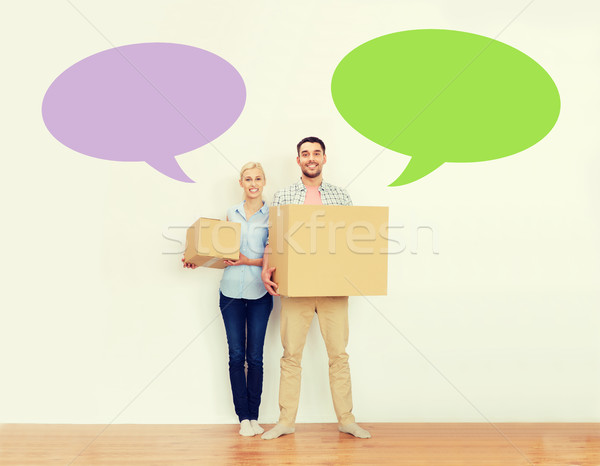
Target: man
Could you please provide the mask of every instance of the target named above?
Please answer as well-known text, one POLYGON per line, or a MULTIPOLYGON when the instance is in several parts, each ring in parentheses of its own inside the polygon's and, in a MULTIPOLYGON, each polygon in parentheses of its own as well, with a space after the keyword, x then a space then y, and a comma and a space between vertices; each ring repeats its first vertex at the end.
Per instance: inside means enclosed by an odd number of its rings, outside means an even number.
MULTIPOLYGON (((293 434, 300 394, 302 353, 310 324, 316 311, 328 354, 330 387, 339 430, 359 438, 371 438, 370 433, 356 424, 352 411, 351 379, 346 348, 348 341, 348 296, 344 297, 310 297, 282 298, 281 321, 281 335, 284 354, 281 360, 281 372, 279 398, 280 418, 276 426, 262 435, 262 439, 273 439, 285 434, 293 434)), ((335 205, 353 205, 350 196, 343 188, 337 187, 323 181, 322 168, 326 162, 325 145, 319 138, 309 137, 301 140, 297 146, 297 162, 302 172, 301 178, 298 182, 279 191, 275 194, 272 206, 287 204, 335 205)), ((267 245, 263 259, 262 278, 268 293, 277 296, 277 284, 271 280, 274 269, 268 265, 269 246, 267 245)))

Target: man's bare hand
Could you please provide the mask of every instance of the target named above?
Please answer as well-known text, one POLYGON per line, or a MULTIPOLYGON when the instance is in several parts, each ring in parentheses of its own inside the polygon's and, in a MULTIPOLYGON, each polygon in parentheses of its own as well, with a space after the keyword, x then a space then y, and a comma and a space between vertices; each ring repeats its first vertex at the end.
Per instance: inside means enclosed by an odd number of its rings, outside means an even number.
POLYGON ((276 268, 277 267, 270 267, 272 268, 263 269, 261 276, 264 285, 269 294, 276 296, 280 296, 277 292, 278 285, 272 279, 272 275, 276 268))

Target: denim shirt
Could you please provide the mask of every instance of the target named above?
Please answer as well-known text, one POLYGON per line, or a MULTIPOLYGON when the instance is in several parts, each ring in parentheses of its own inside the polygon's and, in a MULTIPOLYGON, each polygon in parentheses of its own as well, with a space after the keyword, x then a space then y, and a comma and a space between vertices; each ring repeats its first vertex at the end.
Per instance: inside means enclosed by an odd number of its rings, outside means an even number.
MULTIPOLYGON (((244 207, 245 200, 227 210, 227 215, 229 221, 241 223, 241 236, 240 253, 251 259, 258 259, 263 257, 264 251, 268 236, 268 230, 269 208, 266 202, 250 219, 246 219, 244 207)), ((220 290, 222 294, 230 298, 259 299, 267 293, 261 278, 262 268, 257 266, 241 265, 226 267, 220 284, 220 290)))

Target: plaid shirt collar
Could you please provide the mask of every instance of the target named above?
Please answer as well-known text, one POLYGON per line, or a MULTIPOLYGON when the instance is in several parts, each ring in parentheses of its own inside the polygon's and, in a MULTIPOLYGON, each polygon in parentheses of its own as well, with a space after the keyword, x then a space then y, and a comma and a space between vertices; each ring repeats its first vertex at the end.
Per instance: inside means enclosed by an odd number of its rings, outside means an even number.
MULTIPOLYGON (((295 183, 276 192, 273 201, 273 206, 291 204, 304 204, 307 192, 307 188, 300 179, 295 183)), ((321 196, 322 205, 352 205, 352 201, 347 193, 343 188, 332 185, 324 181, 321 184, 318 188, 321 196)))
MULTIPOLYGON (((298 190, 305 192, 307 189, 302 180, 302 178, 300 178, 296 184, 295 182, 295 188, 298 190)), ((329 189, 331 185, 323 180, 322 181, 318 188, 319 191, 322 192, 329 189)))

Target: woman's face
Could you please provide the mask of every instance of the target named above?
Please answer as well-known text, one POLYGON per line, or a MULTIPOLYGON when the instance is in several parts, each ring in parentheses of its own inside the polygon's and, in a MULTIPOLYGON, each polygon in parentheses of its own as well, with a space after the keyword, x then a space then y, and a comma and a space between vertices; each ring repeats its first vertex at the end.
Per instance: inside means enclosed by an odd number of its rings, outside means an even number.
POLYGON ((244 190, 244 194, 246 199, 261 198, 263 189, 265 182, 264 176, 261 170, 257 168, 253 168, 244 171, 242 178, 240 181, 240 185, 244 190))

